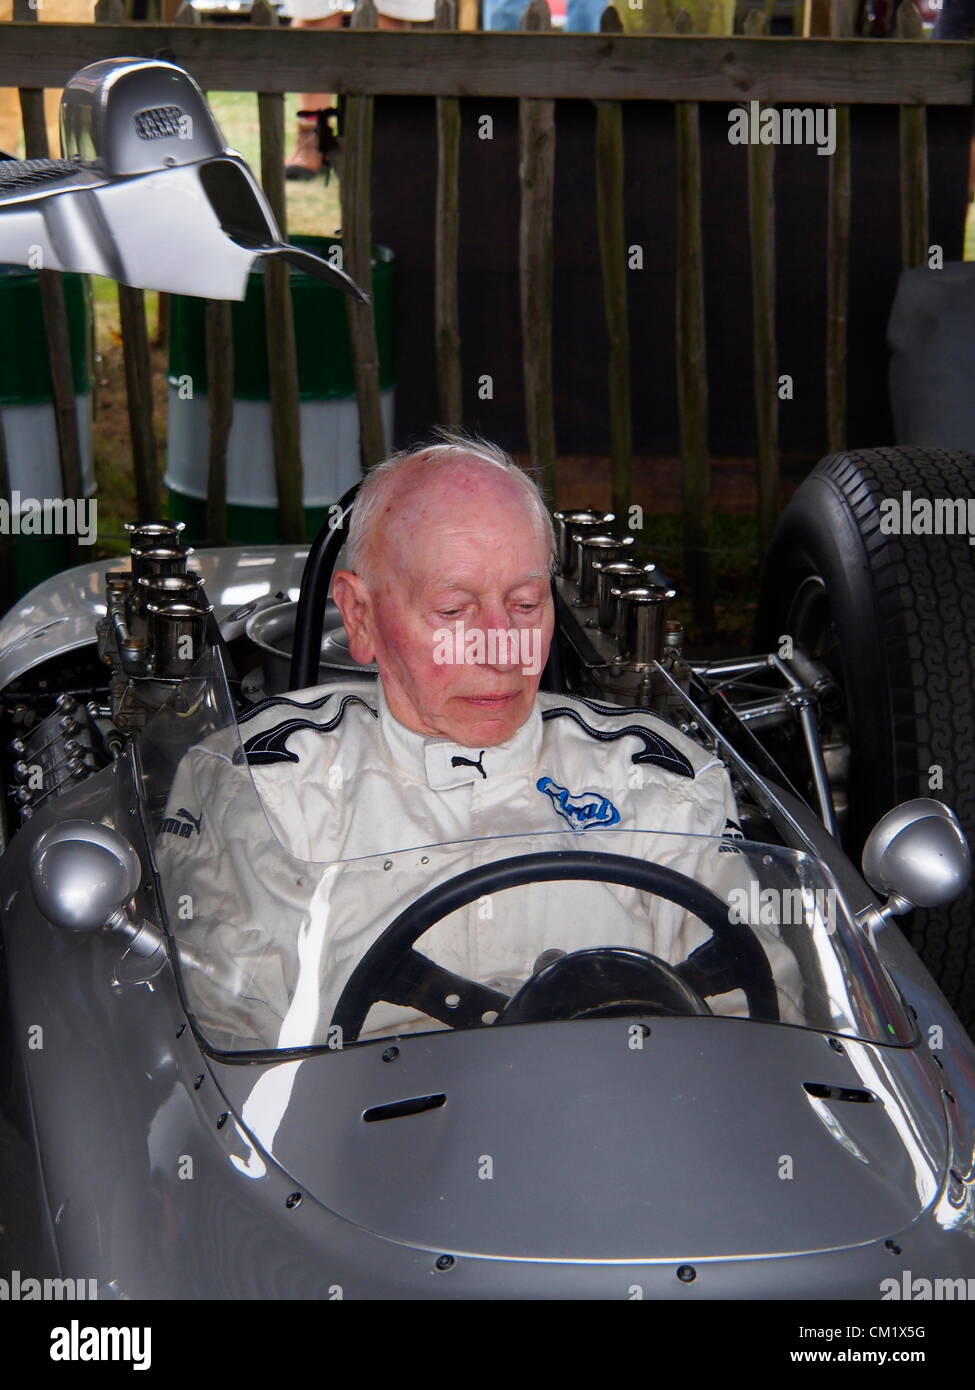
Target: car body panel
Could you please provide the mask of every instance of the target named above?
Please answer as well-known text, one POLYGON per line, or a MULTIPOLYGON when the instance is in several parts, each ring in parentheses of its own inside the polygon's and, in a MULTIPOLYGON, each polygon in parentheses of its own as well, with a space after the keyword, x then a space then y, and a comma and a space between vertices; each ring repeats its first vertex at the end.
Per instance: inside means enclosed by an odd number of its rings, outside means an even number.
POLYGON ((947 1168, 946 1122, 936 1070, 916 1049, 880 1048, 845 1039, 840 1055, 816 1032, 730 1019, 658 1018, 643 1033, 630 1019, 525 1025, 401 1039, 392 1064, 379 1044, 273 1065, 258 1076, 221 1067, 224 1088, 251 1131, 303 1187, 345 1218, 399 1241, 457 1253, 526 1259, 686 1259, 793 1253, 865 1243, 911 1223, 935 1200, 947 1168), (365 1120, 363 1114, 431 1095, 446 1100, 420 1113, 365 1120), (821 1100, 804 1091, 804 1082, 857 1094, 872 1092, 876 1102, 821 1100))
MULTIPOLYGON (((233 1062, 206 1055, 188 1022, 171 963, 145 984, 112 985, 126 943, 112 933, 66 934, 43 922, 26 887, 27 857, 35 835, 64 815, 121 823, 140 854, 147 854, 131 772, 122 759, 36 817, 0 861, 0 888, 11 1013, 5 1051, 21 1055, 27 1094, 4 1109, 33 1112, 57 1254, 56 1268, 37 1268, 42 1251, 17 1266, 33 1274, 96 1280, 101 1297, 808 1297, 879 1296, 883 1277, 964 1277, 974 1255, 971 1174, 951 1201, 937 1177, 948 1161, 938 1077, 923 1048, 875 1048, 845 1040, 840 1055, 818 1034, 733 1020, 659 1020, 642 1050, 631 1048, 624 1019, 402 1038, 395 1064, 384 1063, 379 1043, 291 1062, 233 1062), (686 1128, 682 1203, 651 1112, 622 1114, 628 1096, 654 1094, 647 1075, 654 1068, 674 1118, 707 1117, 697 1093, 715 1082, 731 1087, 726 1118, 748 1106, 717 1152, 694 1154, 707 1135, 686 1128), (823 1084, 868 1083, 904 1101, 900 1153, 878 1105, 845 1106, 841 1122, 849 1138, 872 1151, 864 1165, 814 1115, 797 1079, 811 1070, 823 1084), (452 1099, 441 1110, 382 1123, 364 1124, 363 1109, 439 1085, 452 1099), (266 1076, 296 1077, 273 1135, 248 1102, 266 1076), (832 1213, 816 1167, 826 1153, 850 1174, 849 1204, 832 1213), (782 1253, 790 1212, 799 1218, 793 1245, 836 1243, 845 1217, 856 1242, 800 1257, 782 1253), (661 1225, 640 1259, 627 1215, 633 1195, 661 1225), (768 1102, 783 1076, 804 1119, 801 1137, 768 1102), (688 1082, 672 1080, 679 1055, 698 1066, 688 1082), (757 1058, 767 1084, 749 1089, 743 1077, 757 1058), (547 1175, 529 1162, 539 1143, 550 1146, 547 1175), (777 1166, 786 1152, 797 1159, 793 1178, 779 1178, 777 1166), (690 1260, 698 1273, 686 1290, 674 1271, 690 1260), (722 1239, 707 1251, 708 1212, 722 1239), (28 1029, 43 1028, 43 1046, 27 1047, 28 1029), (894 1238, 905 1253, 895 1260, 883 1242, 894 1238), (479 1177, 485 1156, 495 1161, 492 1178, 479 1177), (869 1110, 873 1136, 856 1128, 869 1110), (692 1044, 690 1029, 714 1029, 692 1044)), ((964 1104, 963 1077, 944 1067, 964 1104)), ((138 906, 151 909, 151 885, 138 906)))
MULTIPOLYGON (((126 940, 116 932, 68 933, 43 920, 28 886, 30 847, 46 828, 74 816, 116 826, 134 846, 145 868, 134 911, 161 920, 136 764, 129 752, 35 813, 0 857, 0 918, 3 934, 3 1197, 0 1273, 81 1280, 103 1298, 880 1298, 915 1281, 975 1278, 975 1051, 918 958, 893 925, 878 931, 877 950, 917 1016, 914 1046, 878 1046, 790 1027, 719 1018, 650 1020, 650 1036, 624 1018, 401 1036, 393 1062, 380 1042, 291 1059, 215 1055, 193 1028, 174 963, 125 972, 126 940), (446 1104, 414 1114, 367 1123, 366 1110, 430 1093, 446 1095, 446 1104), (861 1104, 808 1095, 803 1084, 868 1089, 879 1099, 861 1104)), ((199 559, 223 614, 295 584, 303 553, 294 547, 251 548, 199 559)), ((98 577, 112 564, 72 571, 61 594, 51 581, 0 626, 4 646, 39 629, 32 656, 47 659, 52 617, 94 626, 98 577)), ((854 908, 872 903, 870 890, 803 804, 782 793, 806 840, 815 843, 854 908)))
MULTIPOLYGON (((107 572, 127 568, 127 558, 119 557, 74 567, 41 583, 15 604, 0 620, 0 691, 41 662, 94 643, 96 619, 105 615, 104 579, 107 572)), ((280 592, 296 600, 308 547, 271 545, 201 549, 193 553, 192 566, 203 575, 207 594, 218 620, 235 630, 242 629, 255 604, 280 592)))

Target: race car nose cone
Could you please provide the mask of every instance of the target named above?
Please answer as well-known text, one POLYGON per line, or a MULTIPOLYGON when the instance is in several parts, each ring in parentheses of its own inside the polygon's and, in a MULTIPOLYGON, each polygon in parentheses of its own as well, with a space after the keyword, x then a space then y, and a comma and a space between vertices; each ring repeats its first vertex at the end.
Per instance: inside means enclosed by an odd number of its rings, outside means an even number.
POLYGON ((120 58, 93 63, 74 74, 65 88, 61 109, 63 159, 4 160, 0 166, 0 263, 43 265, 46 269, 99 274, 134 287, 222 299, 244 299, 250 270, 257 258, 275 257, 366 303, 369 297, 341 268, 306 250, 284 242, 267 198, 239 154, 228 148, 197 84, 184 69, 158 59, 120 58))
POLYGON ((92 931, 106 925, 134 894, 141 876, 141 865, 136 851, 115 829, 90 821, 76 820, 66 822, 43 833, 32 847, 30 865, 30 881, 35 900, 42 913, 54 925, 68 931, 92 931))

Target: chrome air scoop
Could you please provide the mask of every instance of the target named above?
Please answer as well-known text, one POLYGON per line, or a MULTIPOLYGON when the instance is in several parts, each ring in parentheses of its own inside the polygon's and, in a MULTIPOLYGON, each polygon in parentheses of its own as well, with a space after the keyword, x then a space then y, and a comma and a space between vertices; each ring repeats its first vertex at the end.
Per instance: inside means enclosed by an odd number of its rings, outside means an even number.
POLYGON ((227 146, 199 87, 183 69, 166 61, 118 57, 91 64, 72 76, 64 91, 61 106, 62 159, 8 160, 0 163, 0 262, 103 275, 128 285, 220 299, 244 299, 249 270, 259 256, 277 256, 365 302, 368 297, 338 266, 284 242, 268 201, 242 158, 227 146))

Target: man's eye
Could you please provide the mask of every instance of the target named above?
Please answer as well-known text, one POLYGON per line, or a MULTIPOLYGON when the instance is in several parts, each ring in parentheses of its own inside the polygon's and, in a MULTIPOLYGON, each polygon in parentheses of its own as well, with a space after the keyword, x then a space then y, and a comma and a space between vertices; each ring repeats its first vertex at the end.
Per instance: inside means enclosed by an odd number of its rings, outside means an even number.
POLYGON ((459 616, 464 611, 463 608, 456 608, 448 610, 438 610, 438 616, 445 618, 453 618, 459 616))
POLYGON ((518 612, 526 614, 534 612, 540 607, 539 602, 527 603, 516 605, 516 608, 518 612))

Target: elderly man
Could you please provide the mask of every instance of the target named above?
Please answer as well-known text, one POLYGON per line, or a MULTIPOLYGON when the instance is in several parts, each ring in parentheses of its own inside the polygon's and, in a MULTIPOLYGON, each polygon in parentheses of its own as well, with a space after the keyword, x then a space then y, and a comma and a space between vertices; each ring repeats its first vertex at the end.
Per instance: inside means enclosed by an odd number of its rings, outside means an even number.
POLYGON ((555 626, 550 581, 554 543, 549 516, 534 484, 499 449, 458 440, 395 456, 367 475, 352 515, 347 568, 334 574, 332 592, 343 618, 353 659, 379 667, 375 694, 358 685, 320 696, 293 695, 263 704, 240 720, 243 747, 265 799, 294 852, 314 859, 337 859, 489 834, 611 826, 721 835, 735 812, 726 773, 719 761, 651 715, 537 691, 555 626), (326 776, 313 777, 318 793, 301 785, 302 821, 295 816, 294 763, 303 771, 337 769, 332 780, 352 783, 344 797, 329 796, 326 776), (295 721, 295 701, 312 715, 314 722, 295 721), (289 764, 286 777, 263 776, 275 764, 289 764))
MULTIPOLYGON (((237 758, 205 742, 184 759, 169 804, 203 820, 200 835, 161 835, 170 895, 191 897, 195 909, 184 939, 211 962, 200 1007, 277 1047, 323 1040, 336 1001, 357 962, 398 912, 432 886, 467 868, 538 850, 593 848, 669 865, 720 890, 741 872, 730 840, 737 811, 722 762, 651 714, 537 690, 555 625, 550 587, 553 540, 549 516, 534 485, 502 452, 484 443, 449 436, 446 442, 393 457, 367 475, 351 518, 347 568, 334 574, 333 589, 355 660, 377 665, 380 680, 323 687, 270 699, 240 716, 237 758), (233 979, 223 994, 247 995, 247 1010, 215 997, 212 984, 233 979), (309 972, 315 977, 315 1008, 308 1014, 309 972)), ((672 902, 605 883, 535 883, 446 916, 424 936, 422 949, 443 967, 511 995, 544 957, 601 945, 636 947, 678 964, 711 935, 698 919, 672 902)), ((367 1034, 431 1023, 401 1002, 373 1010, 367 1034)), ((727 1012, 741 1007, 742 993, 725 988, 727 1012)))

